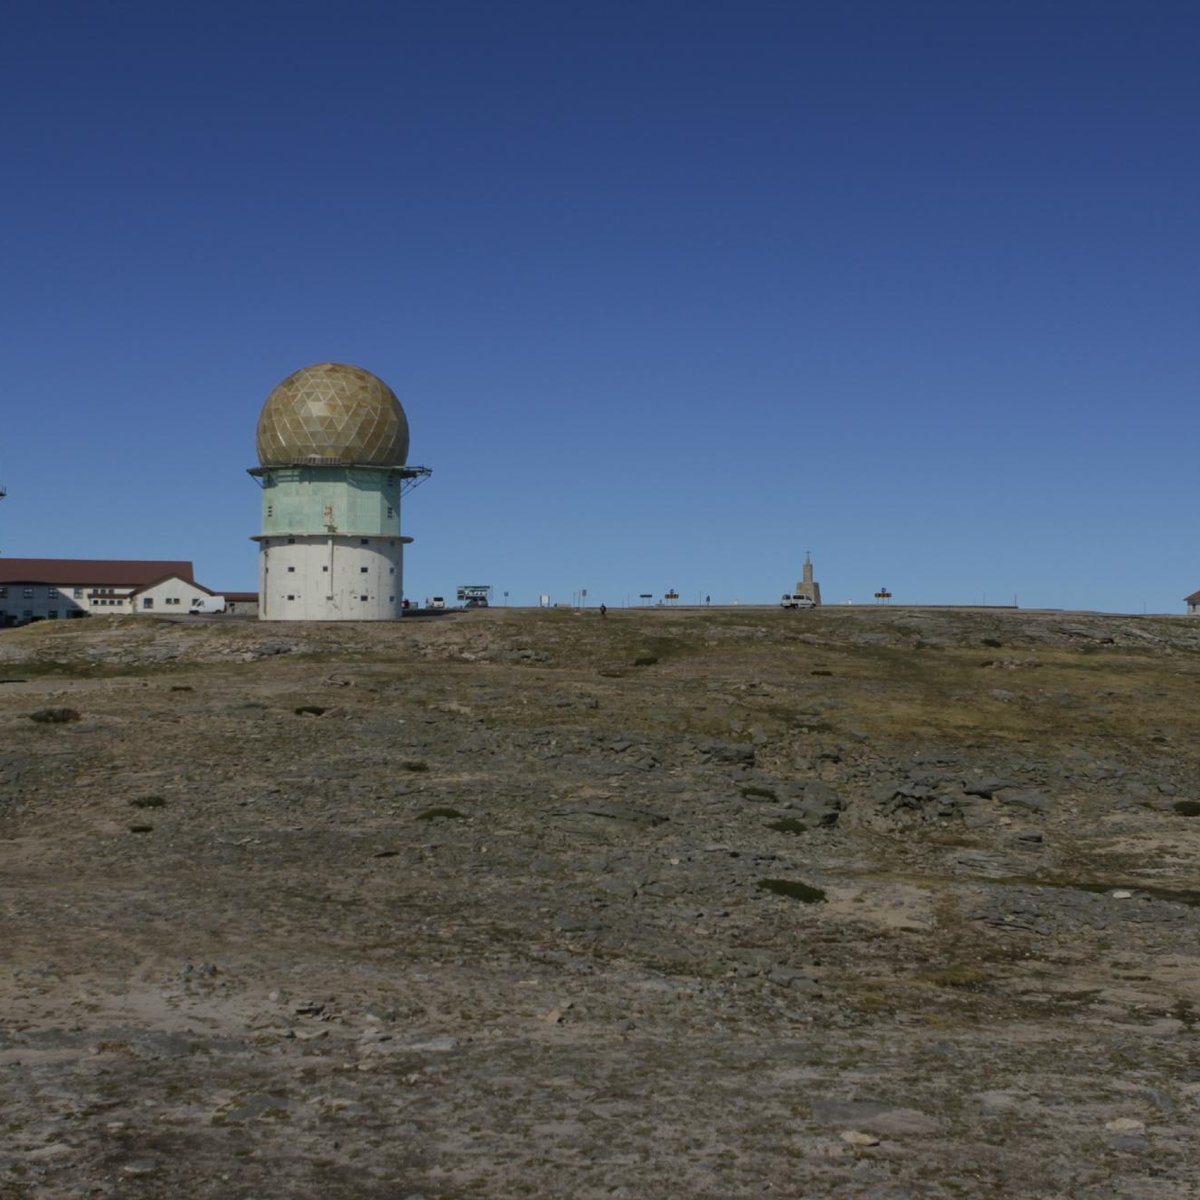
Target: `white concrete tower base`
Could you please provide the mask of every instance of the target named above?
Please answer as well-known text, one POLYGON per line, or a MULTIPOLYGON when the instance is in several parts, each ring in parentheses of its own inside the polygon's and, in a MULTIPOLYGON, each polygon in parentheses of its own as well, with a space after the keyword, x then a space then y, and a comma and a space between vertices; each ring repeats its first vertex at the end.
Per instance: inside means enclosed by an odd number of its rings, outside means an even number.
POLYGON ((259 567, 260 620, 395 620, 403 614, 403 548, 412 538, 395 536, 297 535, 256 538, 260 545, 259 567))

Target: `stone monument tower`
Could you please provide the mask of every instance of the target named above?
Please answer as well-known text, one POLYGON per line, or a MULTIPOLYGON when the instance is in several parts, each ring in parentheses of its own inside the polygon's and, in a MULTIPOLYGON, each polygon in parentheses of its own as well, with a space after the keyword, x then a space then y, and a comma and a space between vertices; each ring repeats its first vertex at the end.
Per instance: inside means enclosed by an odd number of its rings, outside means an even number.
POLYGON ((259 481, 263 495, 261 534, 255 537, 260 549, 259 618, 270 620, 383 620, 400 618, 403 608, 403 546, 413 540, 400 534, 400 499, 403 492, 430 474, 429 468, 406 466, 410 433, 406 416, 395 394, 380 378, 358 367, 328 362, 306 367, 283 380, 268 396, 259 418, 256 438, 259 466, 248 472, 259 481))
POLYGON ((814 581, 813 570, 810 553, 806 551, 806 556, 803 568, 803 579, 796 584, 794 595, 811 599, 816 607, 821 605, 820 584, 814 581))

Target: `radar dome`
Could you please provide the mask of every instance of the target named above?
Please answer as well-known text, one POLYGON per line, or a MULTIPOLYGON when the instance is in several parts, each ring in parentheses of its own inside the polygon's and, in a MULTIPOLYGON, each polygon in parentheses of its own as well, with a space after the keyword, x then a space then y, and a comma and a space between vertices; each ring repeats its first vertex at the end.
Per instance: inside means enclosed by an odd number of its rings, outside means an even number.
POLYGON ((392 390, 374 374, 356 366, 326 362, 303 368, 282 381, 268 396, 257 423, 256 446, 261 467, 306 464, 340 464, 398 468, 406 463, 409 446, 409 430, 405 412, 392 390))

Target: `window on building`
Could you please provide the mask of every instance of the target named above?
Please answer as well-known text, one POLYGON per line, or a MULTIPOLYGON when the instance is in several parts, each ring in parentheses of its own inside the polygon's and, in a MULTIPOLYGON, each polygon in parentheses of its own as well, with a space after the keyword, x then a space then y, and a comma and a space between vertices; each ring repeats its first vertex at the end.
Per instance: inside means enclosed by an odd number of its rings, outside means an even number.
POLYGON ((294 601, 297 597, 293 594, 287 594, 287 601, 294 601))
POLYGON ((47 591, 47 599, 55 599, 59 598, 59 590, 55 587, 49 587, 47 591))
POLYGON ((73 595, 75 599, 79 599, 83 598, 84 592, 83 588, 77 588, 79 587, 73 589, 73 595))
POLYGON ((154 603, 152 597, 147 596, 143 598, 143 609, 152 609, 154 603))
POLYGON ((287 540, 287 544, 295 544, 295 538, 290 536, 287 540))
POLYGON ((389 603, 394 603, 395 599, 394 595, 388 597, 389 603))
POLYGON ((273 505, 268 503, 267 507, 266 514, 268 518, 273 516, 273 505))
POLYGON ((392 518, 394 514, 393 513, 393 506, 387 506, 386 514, 388 518, 392 518))
POLYGON ((360 573, 364 573, 364 574, 369 572, 369 568, 365 566, 360 568, 360 573))
POLYGON ((360 538, 360 544, 365 545, 369 544, 369 538, 360 538))
POLYGON ((360 595, 360 601, 365 602, 369 599, 367 595, 360 595))
POLYGON ((56 610, 48 610, 47 614, 47 618, 51 620, 58 619, 60 613, 56 610))
POLYGON ((32 618, 33 614, 32 609, 25 609, 22 614, 24 619, 28 620, 32 618))
POLYGON ((23 598, 28 599, 32 599, 34 595, 34 589, 31 587, 23 588, 23 598))
POLYGON ((329 569, 327 565, 323 565, 321 570, 327 574, 329 569))
POLYGON ((2 586, 4 587, 0 587, 0 598, 8 598, 8 590, 7 586, 2 586))
POLYGON ((390 576, 395 574, 395 567, 391 567, 389 571, 390 576))
POLYGON ((295 567, 293 566, 288 566, 287 568, 287 572, 290 573, 294 573, 295 571, 295 567))

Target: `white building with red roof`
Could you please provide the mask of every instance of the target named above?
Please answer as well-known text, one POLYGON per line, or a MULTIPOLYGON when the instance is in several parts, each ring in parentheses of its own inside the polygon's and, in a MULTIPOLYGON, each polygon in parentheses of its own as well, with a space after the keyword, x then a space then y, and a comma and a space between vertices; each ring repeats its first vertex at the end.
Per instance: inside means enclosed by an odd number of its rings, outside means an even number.
POLYGON ((94 614, 179 614, 225 610, 227 600, 195 581, 191 561, 0 558, 0 626, 25 624, 31 621, 76 618, 94 614))

